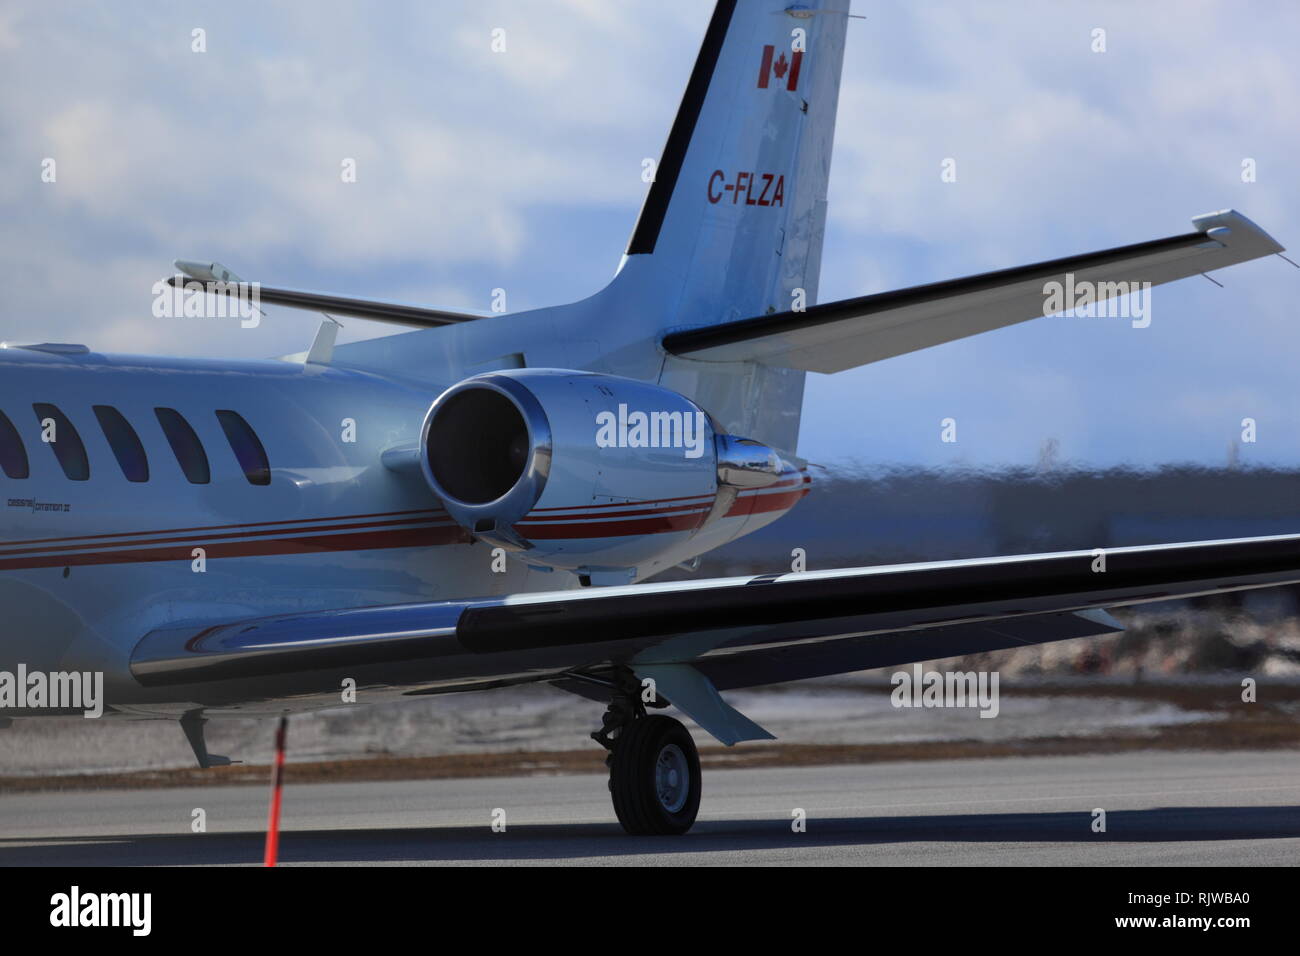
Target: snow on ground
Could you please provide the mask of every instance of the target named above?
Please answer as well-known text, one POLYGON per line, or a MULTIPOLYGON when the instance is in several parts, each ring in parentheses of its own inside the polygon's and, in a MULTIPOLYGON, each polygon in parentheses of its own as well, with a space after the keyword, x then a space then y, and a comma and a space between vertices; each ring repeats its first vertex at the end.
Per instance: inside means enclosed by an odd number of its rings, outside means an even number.
MULTIPOLYGON (((787 743, 846 744, 967 740, 1001 742, 1040 737, 1099 736, 1115 733, 1159 733, 1159 728, 1215 718, 1213 713, 1126 694, 1127 683, 1082 677, 1074 682, 1084 693, 1046 696, 1025 682, 1022 694, 1003 677, 997 718, 981 718, 977 709, 899 709, 891 705, 888 677, 876 674, 839 677, 725 694, 732 704, 787 743), (1114 694, 1097 695, 1097 686, 1113 686, 1114 694)), ((545 686, 526 686, 366 707, 355 705, 294 717, 289 728, 289 758, 297 761, 380 755, 426 756, 454 753, 595 749, 587 734, 598 726, 603 706, 545 686)), ((19 721, 0 733, 0 775, 99 772, 193 766, 193 758, 178 725, 171 721, 57 718, 19 721)), ((270 758, 274 719, 212 720, 208 725, 209 751, 253 764, 270 758)), ((710 743, 707 735, 692 725, 698 744, 710 743)), ((1222 677, 1225 693, 1233 692, 1237 681, 1222 677)))

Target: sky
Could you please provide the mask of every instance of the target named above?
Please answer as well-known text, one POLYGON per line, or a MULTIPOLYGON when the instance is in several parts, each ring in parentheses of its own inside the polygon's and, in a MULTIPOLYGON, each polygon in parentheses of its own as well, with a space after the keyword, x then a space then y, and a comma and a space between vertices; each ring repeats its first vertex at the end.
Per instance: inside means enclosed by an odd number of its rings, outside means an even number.
MULTIPOLYGON (((272 285, 464 310, 489 310, 493 288, 506 288, 510 312, 575 300, 602 288, 616 269, 643 197, 642 160, 659 155, 712 7, 706 0, 529 0, 473 2, 62 2, 5 0, 0 15, 0 341, 82 341, 97 351, 247 358, 285 355, 307 348, 320 317, 272 307, 257 329, 226 319, 154 319, 152 287, 177 258, 222 262, 244 278, 272 285), (356 160, 356 183, 339 176, 343 158, 356 160), (493 30, 504 30, 505 52, 492 51, 493 30), (55 182, 42 181, 45 160, 55 159, 55 182)), ((820 299, 829 301, 1183 233, 1194 215, 1236 207, 1286 245, 1300 245, 1299 5, 1260 0, 1041 3, 854 0, 841 93, 820 299), (939 175, 948 158, 956 161, 956 183, 939 175)), ((1118 318, 1046 318, 831 376, 809 375, 799 454, 821 464, 993 467, 1034 464, 1050 440, 1061 461, 1085 467, 1179 463, 1300 465, 1295 302, 1300 270, 1273 256, 1216 273, 1154 289, 1147 329, 1118 318), (957 442, 941 441, 942 419, 957 420, 957 442), (1255 420, 1255 442, 1240 442, 1244 418, 1255 420)), ((350 319, 341 342, 391 333, 395 328, 350 319)))

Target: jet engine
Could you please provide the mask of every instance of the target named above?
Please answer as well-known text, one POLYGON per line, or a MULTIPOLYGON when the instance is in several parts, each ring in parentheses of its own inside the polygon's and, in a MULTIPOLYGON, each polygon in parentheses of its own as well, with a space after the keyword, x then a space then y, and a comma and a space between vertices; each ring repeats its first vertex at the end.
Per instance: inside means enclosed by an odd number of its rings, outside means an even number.
POLYGON ((770 447, 718 433, 709 415, 686 397, 656 385, 602 374, 556 369, 513 369, 475 375, 447 389, 433 403, 423 423, 420 447, 423 475, 453 519, 478 538, 520 554, 531 564, 586 572, 628 569, 669 552, 716 518, 734 501, 736 488, 759 487, 777 481, 788 467, 770 447))

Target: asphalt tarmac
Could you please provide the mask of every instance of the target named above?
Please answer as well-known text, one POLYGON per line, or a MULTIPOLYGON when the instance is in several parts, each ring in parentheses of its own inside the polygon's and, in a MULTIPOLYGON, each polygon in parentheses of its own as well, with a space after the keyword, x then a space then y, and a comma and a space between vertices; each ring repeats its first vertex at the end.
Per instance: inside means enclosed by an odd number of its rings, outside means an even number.
MULTIPOLYGON (((601 776, 552 776, 298 785, 287 776, 280 852, 283 865, 465 864, 716 865, 1294 865, 1300 862, 1300 752, 1161 752, 706 771, 700 817, 692 833, 680 838, 630 838, 620 832, 601 776), (1094 810, 1105 810, 1105 832, 1096 831, 1094 810), (795 831, 796 810, 802 810, 807 828, 795 831)), ((257 865, 261 863, 268 794, 265 787, 229 787, 17 793, 0 795, 0 865, 257 865), (206 832, 193 830, 201 816, 206 832)))

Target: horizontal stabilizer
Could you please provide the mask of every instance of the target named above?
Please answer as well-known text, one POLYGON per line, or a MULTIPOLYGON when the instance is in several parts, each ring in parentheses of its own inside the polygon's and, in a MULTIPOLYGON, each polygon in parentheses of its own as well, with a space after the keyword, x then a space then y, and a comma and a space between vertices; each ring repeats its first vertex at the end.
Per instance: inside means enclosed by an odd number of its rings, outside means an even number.
MULTIPOLYGON (((268 287, 259 284, 256 288, 260 303, 321 312, 334 316, 344 316, 368 319, 419 328, 438 327, 476 320, 484 317, 478 315, 315 293, 268 287)), ((235 283, 206 283, 193 277, 177 275, 167 280, 171 285, 188 289, 191 285, 216 294, 240 295, 240 286, 235 283)))
POLYGON ((766 364, 829 374, 1062 311, 1050 307, 1049 284, 1076 289, 1093 288, 1099 302, 1142 288, 1142 283, 1157 285, 1283 251, 1283 247, 1242 214, 1229 210, 1194 218, 1195 231, 1182 235, 925 285, 812 306, 801 312, 784 312, 669 333, 662 342, 668 352, 691 359, 721 362, 757 361, 766 364))

